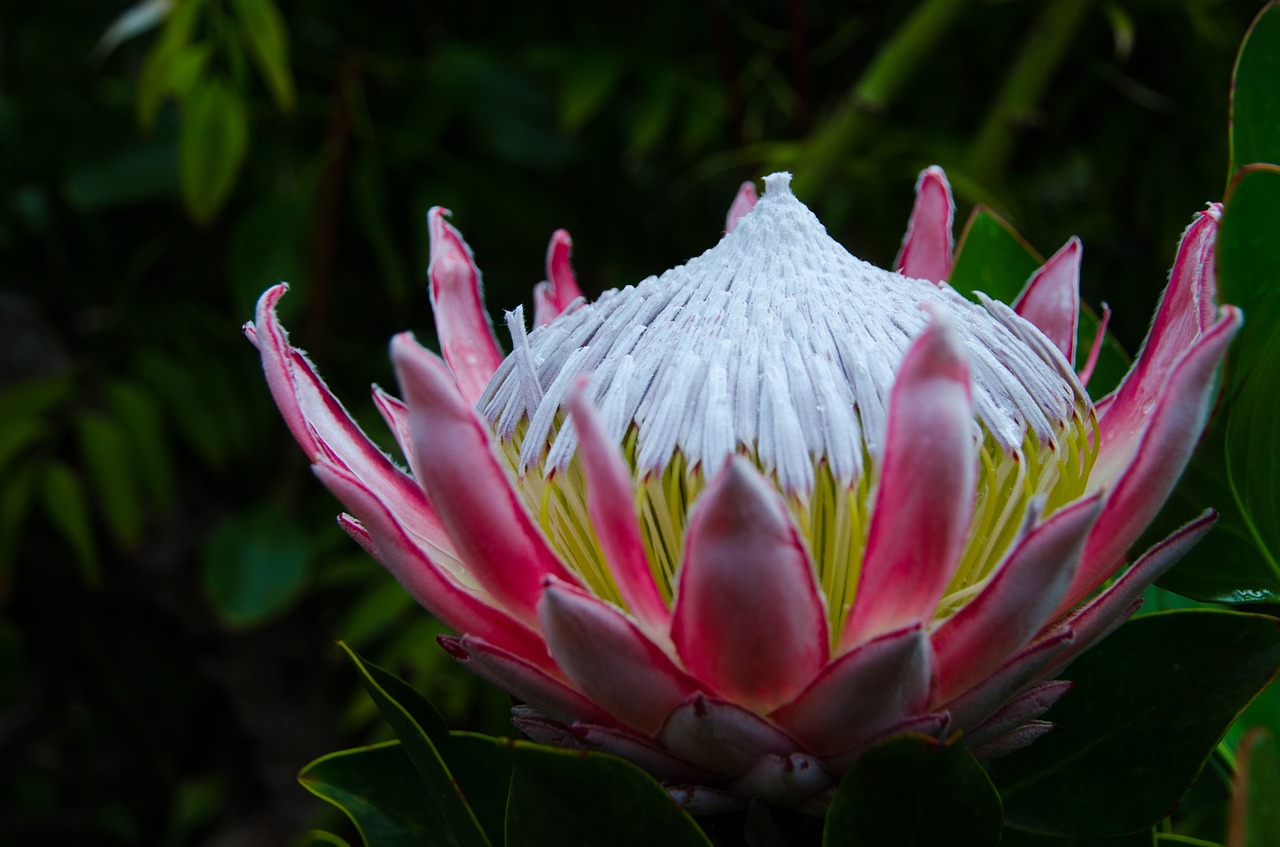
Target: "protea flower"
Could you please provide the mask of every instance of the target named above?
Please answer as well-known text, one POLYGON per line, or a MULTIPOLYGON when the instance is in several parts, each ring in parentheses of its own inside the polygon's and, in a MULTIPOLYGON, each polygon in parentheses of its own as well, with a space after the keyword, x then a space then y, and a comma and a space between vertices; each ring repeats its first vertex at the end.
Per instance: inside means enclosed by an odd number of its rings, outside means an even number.
POLYGON ((690 808, 710 811, 756 796, 777 804, 816 808, 863 749, 878 739, 906 732, 962 736, 981 759, 1028 744, 1052 727, 1038 718, 1070 685, 1055 678, 1069 661, 1136 611, 1143 590, 1209 528, 1214 515, 1205 513, 1122 571, 1128 550, 1166 499, 1205 424, 1216 369, 1243 317, 1232 306, 1216 307, 1212 256, 1219 209, 1211 206, 1187 230, 1148 338, 1120 388, 1095 405, 1074 369, 1080 245, 1074 238, 1032 277, 1016 303, 970 302, 948 286, 953 205, 944 175, 933 167, 923 174, 896 272, 874 268, 846 252, 790 191, 788 174, 770 175, 760 201, 747 184, 732 207, 723 240, 687 264, 585 304, 569 267, 567 234, 553 236, 531 333, 518 309, 507 317, 514 351, 503 359, 484 311, 472 253, 438 207, 430 212, 430 285, 444 361, 402 333, 390 345, 405 401, 374 388, 374 397, 412 470, 401 470, 368 440, 286 336, 273 311, 284 285, 265 292, 247 336, 258 346, 274 399, 321 480, 350 510, 339 523, 426 607, 460 634, 440 641, 460 662, 518 697, 514 723, 536 741, 610 752, 648 769, 690 808))

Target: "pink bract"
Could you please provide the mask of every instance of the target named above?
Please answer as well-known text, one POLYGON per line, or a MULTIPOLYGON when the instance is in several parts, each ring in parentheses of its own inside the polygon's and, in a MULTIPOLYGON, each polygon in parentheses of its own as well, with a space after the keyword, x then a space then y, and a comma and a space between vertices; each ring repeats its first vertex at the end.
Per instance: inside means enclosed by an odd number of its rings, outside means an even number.
POLYGON ((1237 308, 1216 306, 1213 253, 1220 209, 1211 205, 1185 232, 1150 334, 1120 387, 1095 404, 1083 392, 1098 349, 1075 374, 1081 244, 1074 238, 1033 275, 1014 305, 969 302, 950 288, 954 203, 943 171, 930 167, 917 183, 917 203, 893 274, 850 257, 790 193, 786 175, 769 176, 763 197, 745 183, 728 213, 723 241, 686 265, 586 303, 569 264, 569 235, 557 230, 547 253, 547 280, 535 288, 535 328, 526 334, 521 310, 507 317, 515 350, 504 359, 487 318, 472 253, 440 208, 430 211, 430 287, 443 359, 402 333, 390 345, 404 400, 375 390, 375 400, 408 461, 407 472, 374 447, 286 336, 274 309, 286 286, 268 289, 245 332, 260 351, 269 388, 320 479, 348 508, 339 523, 425 607, 460 634, 441 643, 461 663, 520 699, 514 723, 536 741, 614 753, 649 770, 692 810, 715 810, 751 799, 817 809, 866 745, 903 731, 963 736, 978 757, 995 757, 1032 742, 1053 727, 1039 718, 1070 686, 1057 678, 1070 661, 1136 611, 1142 591, 1210 528, 1215 516, 1203 514, 1125 568, 1130 549, 1167 498, 1206 423, 1217 368, 1243 318, 1237 308))

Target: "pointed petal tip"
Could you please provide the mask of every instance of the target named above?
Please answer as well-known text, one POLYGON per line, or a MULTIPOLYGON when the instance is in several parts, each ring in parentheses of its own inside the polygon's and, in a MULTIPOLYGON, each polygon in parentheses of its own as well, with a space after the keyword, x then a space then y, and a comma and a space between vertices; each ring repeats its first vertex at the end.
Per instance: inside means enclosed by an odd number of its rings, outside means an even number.
POLYGON ((430 254, 427 272, 431 302, 440 346, 450 371, 470 403, 476 402, 503 359, 483 299, 480 272, 470 248, 457 229, 444 219, 449 210, 434 206, 428 213, 430 254))
POLYGON ((933 165, 921 171, 915 186, 916 197, 901 248, 893 267, 904 276, 929 280, 939 284, 949 277, 954 259, 954 242, 952 234, 955 206, 949 183, 941 167, 933 165))
POLYGON ((757 192, 753 181, 744 181, 740 186, 726 216, 725 234, 732 232, 736 227, 739 220, 753 208, 758 200, 757 192))
POLYGON ((1037 327, 1058 349, 1069 363, 1074 365, 1080 308, 1080 271, 1082 259, 1082 243, 1078 237, 1072 236, 1061 248, 1033 273, 1013 304, 1014 312, 1037 327))
POLYGON ((724 696, 763 712, 780 705, 803 689, 828 660, 827 619, 809 555, 780 494, 749 461, 732 455, 699 497, 686 528, 685 550, 672 611, 671 637, 688 671, 724 696))
POLYGON ((931 315, 930 323, 908 350, 899 375, 900 380, 910 366, 915 377, 933 375, 964 383, 967 397, 969 393, 969 378, 968 355, 961 337, 955 326, 954 317, 948 309, 933 303, 925 303, 920 307, 931 315))
POLYGON ((909 346, 890 394, 881 475, 872 510, 859 586, 841 638, 842 650, 931 614, 957 565, 972 515, 978 459, 973 437, 973 406, 967 357, 958 335, 942 312, 936 310, 933 321, 909 346), (931 479, 928 490, 918 485, 919 479, 931 479))
POLYGON ((567 229, 561 228, 554 231, 548 245, 545 261, 545 267, 547 278, 547 292, 550 296, 550 303, 556 315, 563 313, 573 301, 583 296, 571 264, 572 239, 567 229))
POLYGON ((462 638, 458 636, 438 635, 436 639, 439 646, 452 657, 457 660, 464 662, 470 659, 470 654, 464 646, 462 638))

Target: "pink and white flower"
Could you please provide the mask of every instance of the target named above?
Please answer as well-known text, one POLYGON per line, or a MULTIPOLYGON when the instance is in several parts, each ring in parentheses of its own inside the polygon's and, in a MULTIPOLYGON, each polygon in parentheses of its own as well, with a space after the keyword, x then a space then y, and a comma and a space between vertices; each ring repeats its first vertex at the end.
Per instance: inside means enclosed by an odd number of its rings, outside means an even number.
POLYGON ((779 804, 817 807, 865 747, 894 733, 960 733, 978 757, 993 757, 1030 743, 1052 727, 1039 718, 1070 686, 1056 677, 1066 664, 1137 610, 1141 592, 1209 529, 1214 515, 1204 514, 1124 568, 1131 547, 1166 499, 1205 426, 1218 365, 1243 318, 1237 308, 1216 306, 1213 255, 1219 208, 1200 213, 1185 233, 1150 335, 1118 390, 1095 404, 1084 390, 1097 348, 1078 376, 1074 369, 1081 247, 1074 238, 1033 276, 1014 305, 968 301, 944 282, 951 270, 953 202, 941 170, 925 170, 895 273, 872 267, 846 252, 790 192, 786 173, 767 177, 763 198, 746 184, 733 204, 721 242, 687 264, 586 303, 568 264, 568 234, 555 233, 529 333, 520 308, 506 316, 514 351, 503 358, 485 312, 472 253, 440 208, 430 211, 431 292, 443 360, 402 333, 390 344, 404 401, 375 389, 374 397, 409 465, 403 471, 364 435, 278 324, 274 309, 286 287, 267 290, 246 333, 258 348, 276 403, 321 480, 348 508, 339 523, 426 607, 460 634, 440 641, 461 663, 518 697, 514 722, 538 742, 612 752, 647 768, 691 808, 710 811, 757 797, 779 804))

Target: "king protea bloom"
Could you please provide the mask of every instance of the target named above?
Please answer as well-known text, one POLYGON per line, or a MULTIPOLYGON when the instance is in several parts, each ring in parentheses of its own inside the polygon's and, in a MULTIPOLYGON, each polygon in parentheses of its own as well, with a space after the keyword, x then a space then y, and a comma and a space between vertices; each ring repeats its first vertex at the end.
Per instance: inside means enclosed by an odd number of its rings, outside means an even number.
POLYGON ((1093 358, 1075 372, 1080 244, 1075 238, 1033 275, 1015 304, 968 301, 945 282, 952 263, 952 198, 941 170, 924 171, 896 272, 875 268, 846 252, 789 190, 789 174, 770 175, 762 198, 743 186, 719 244, 680 267, 585 303, 569 266, 567 233, 553 236, 530 332, 519 309, 507 316, 513 351, 503 358, 486 315, 473 254, 439 208, 430 211, 430 287, 443 360, 402 333, 390 345, 404 400, 374 388, 374 398, 409 465, 403 471, 365 436, 287 337, 274 312, 284 285, 266 291, 246 332, 258 348, 275 401, 320 479, 348 508, 339 523, 428 609, 460 634, 440 641, 462 664, 518 697, 514 723, 536 741, 614 753, 647 769, 694 810, 724 808, 751 798, 817 809, 863 749, 880 739, 907 732, 962 737, 980 759, 1017 749, 1052 729, 1040 717, 1071 685, 1056 678, 1072 659, 1136 611, 1142 591, 1208 530, 1214 515, 1206 513, 1126 567, 1126 555, 1173 488, 1205 424, 1219 364, 1243 317, 1235 307, 1216 307, 1213 253, 1220 209, 1202 211, 1183 236, 1172 275, 1141 353, 1118 389, 1095 404, 1084 389, 1093 358))

